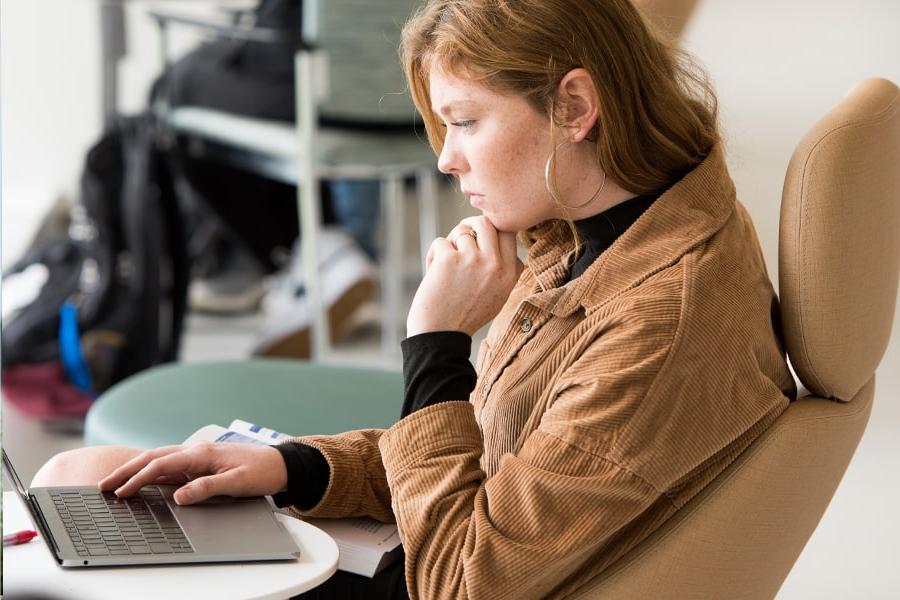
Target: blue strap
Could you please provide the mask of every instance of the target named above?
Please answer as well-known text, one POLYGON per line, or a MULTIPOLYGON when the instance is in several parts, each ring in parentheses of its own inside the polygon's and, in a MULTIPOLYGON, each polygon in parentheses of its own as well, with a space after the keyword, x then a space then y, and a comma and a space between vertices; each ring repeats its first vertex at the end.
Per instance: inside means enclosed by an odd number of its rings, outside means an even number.
POLYGON ((72 302, 65 302, 60 309, 59 340, 59 345, 61 360, 66 374, 70 382, 78 389, 91 395, 95 395, 92 385, 90 372, 81 351, 77 317, 77 307, 72 302))

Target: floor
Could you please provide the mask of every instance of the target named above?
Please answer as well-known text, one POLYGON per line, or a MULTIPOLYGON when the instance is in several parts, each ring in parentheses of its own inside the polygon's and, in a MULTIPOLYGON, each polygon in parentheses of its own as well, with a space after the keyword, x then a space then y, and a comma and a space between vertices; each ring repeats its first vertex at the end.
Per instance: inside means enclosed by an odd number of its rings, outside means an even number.
MULTIPOLYGON (((777 210, 785 168, 794 146, 807 129, 860 78, 876 74, 900 82, 900 39, 896 34, 900 4, 892 0, 865 0, 852 4, 836 0, 799 0, 795 2, 719 0, 702 4, 685 37, 685 46, 702 59, 718 90, 731 170, 740 196, 756 222, 772 278, 777 278, 777 210)), ((783 600, 860 598, 865 599, 900 598, 900 522, 900 471, 893 465, 900 452, 900 317, 895 322, 893 339, 879 369, 875 404, 868 429, 834 499, 777 597, 783 600)), ((29 78, 15 79, 16 67, 3 62, 3 263, 6 267, 23 246, 54 190, 46 181, 73 181, 79 164, 54 160, 54 150, 69 143, 45 122, 55 119, 46 94, 32 92, 23 100, 13 96, 18 89, 28 91, 29 78), (28 111, 29 103, 42 103, 40 119, 28 111), (42 160, 41 170, 32 166, 42 160)), ((191 316, 182 357, 187 361, 246 356, 259 316, 226 319, 191 316)), ((3 443, 20 465, 26 480, 53 453, 82 444, 78 432, 50 431, 3 405, 3 443)), ((377 305, 363 310, 358 331, 340 350, 350 360, 371 359, 377 346, 377 305)), ((71 144, 69 154, 81 156, 81 149, 95 134, 78 126, 91 122, 93 105, 75 95, 72 108, 82 119, 70 119, 81 137, 71 144)), ((464 209, 458 200, 445 199, 445 230, 464 209)), ((3 23, 4 61, 9 61, 8 45, 17 39, 7 12, 3 23)), ((4 1, 4 9, 35 10, 24 0, 4 1)), ((86 3, 65 4, 69 24, 82 18, 76 6, 86 3)), ((55 67, 50 59, 36 70, 44 74, 55 67)), ((85 49, 84 65, 96 59, 85 49)), ((68 34, 57 25, 61 38, 68 34)), ((79 60, 74 52, 67 60, 79 60)))

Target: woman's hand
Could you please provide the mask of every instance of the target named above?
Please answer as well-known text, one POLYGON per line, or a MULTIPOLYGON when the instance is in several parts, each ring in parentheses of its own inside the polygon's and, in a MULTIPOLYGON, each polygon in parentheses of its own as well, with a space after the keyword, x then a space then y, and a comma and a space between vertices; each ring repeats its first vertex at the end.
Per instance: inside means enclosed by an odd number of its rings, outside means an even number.
POLYGON ((426 261, 426 273, 415 295, 407 320, 407 336, 434 331, 461 331, 471 336, 496 316, 506 301, 524 266, 517 256, 515 234, 497 231, 484 216, 466 218, 445 238, 437 238, 430 247, 426 261))
POLYGON ((186 483, 173 494, 176 502, 181 505, 197 503, 215 495, 242 496, 257 496, 274 494, 286 490, 287 473, 284 461, 279 451, 271 447, 246 444, 218 443, 201 443, 189 445, 168 446, 144 452, 122 465, 98 483, 100 490, 114 490, 119 497, 133 496, 142 486, 149 484, 171 484, 186 483))

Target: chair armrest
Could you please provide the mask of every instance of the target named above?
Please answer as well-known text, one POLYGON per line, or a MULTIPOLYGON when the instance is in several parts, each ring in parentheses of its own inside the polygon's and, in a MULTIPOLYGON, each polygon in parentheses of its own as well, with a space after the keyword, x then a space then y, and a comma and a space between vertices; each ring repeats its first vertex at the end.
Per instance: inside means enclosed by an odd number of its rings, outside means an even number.
POLYGON ((156 11, 148 11, 149 16, 154 19, 161 30, 165 29, 169 24, 175 24, 205 30, 212 33, 218 37, 235 40, 265 43, 291 43, 300 49, 314 49, 313 45, 308 43, 303 40, 298 26, 297 30, 268 28, 218 23, 196 17, 191 17, 156 11))

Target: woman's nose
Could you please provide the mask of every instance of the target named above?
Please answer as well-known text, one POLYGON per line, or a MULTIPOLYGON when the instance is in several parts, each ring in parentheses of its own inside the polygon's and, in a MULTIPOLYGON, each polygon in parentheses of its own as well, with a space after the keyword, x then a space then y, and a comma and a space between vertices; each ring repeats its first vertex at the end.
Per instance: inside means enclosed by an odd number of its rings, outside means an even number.
POLYGON ((445 174, 458 174, 464 170, 465 162, 460 152, 454 148, 453 144, 449 144, 445 141, 438 159, 438 169, 445 174))

